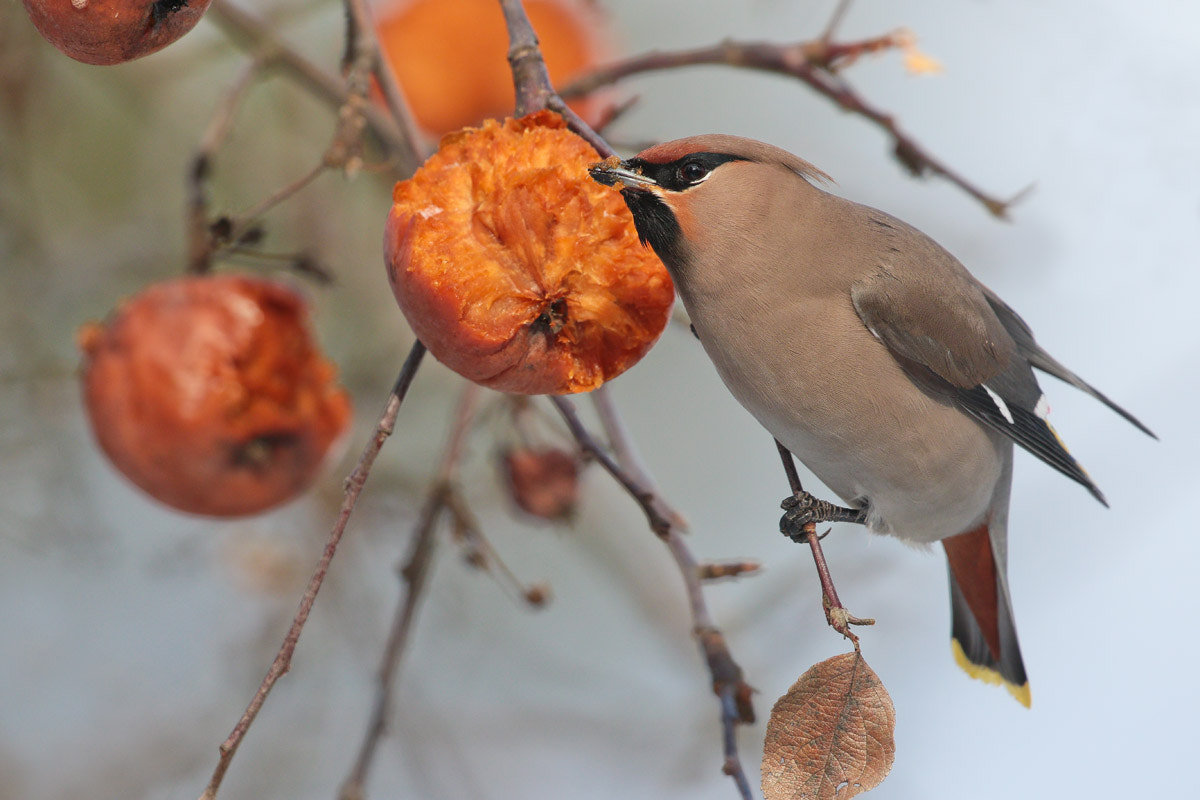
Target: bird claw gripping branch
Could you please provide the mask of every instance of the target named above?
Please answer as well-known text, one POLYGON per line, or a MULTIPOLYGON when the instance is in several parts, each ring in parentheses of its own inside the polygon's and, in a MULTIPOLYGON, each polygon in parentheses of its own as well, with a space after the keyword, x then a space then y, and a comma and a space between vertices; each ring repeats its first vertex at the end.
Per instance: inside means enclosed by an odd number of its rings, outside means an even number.
POLYGON ((809 524, 829 522, 846 522, 860 524, 866 523, 866 511, 862 509, 853 509, 840 506, 817 498, 806 492, 787 496, 780 505, 785 511, 780 520, 780 532, 799 544, 807 541, 805 527, 809 524))

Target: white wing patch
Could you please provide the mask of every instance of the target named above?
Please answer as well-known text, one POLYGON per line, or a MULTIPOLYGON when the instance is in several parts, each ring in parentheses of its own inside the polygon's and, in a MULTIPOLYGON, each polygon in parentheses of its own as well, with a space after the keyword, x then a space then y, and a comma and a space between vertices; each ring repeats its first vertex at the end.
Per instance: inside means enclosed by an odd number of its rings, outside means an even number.
POLYGON ((1046 397, 1043 393, 1037 401, 1034 411, 1037 417, 1046 421, 1050 412, 1050 407, 1046 397))
POLYGON ((1006 421, 1011 425, 1016 424, 1010 410, 1005 402, 995 391, 984 385, 983 387, 991 398, 1006 421))

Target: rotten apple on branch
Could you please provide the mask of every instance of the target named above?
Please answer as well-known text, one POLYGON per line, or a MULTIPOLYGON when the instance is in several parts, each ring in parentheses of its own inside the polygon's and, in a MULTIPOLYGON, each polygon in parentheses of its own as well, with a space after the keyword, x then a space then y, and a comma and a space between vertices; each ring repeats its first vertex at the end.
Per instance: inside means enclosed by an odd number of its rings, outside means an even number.
POLYGON ((593 390, 638 362, 658 339, 668 320, 675 293, 669 276, 659 259, 640 243, 629 212, 619 196, 587 179, 586 167, 596 158, 590 145, 568 130, 557 114, 542 112, 518 120, 495 121, 445 137, 438 152, 410 179, 397 183, 384 237, 388 275, 397 300, 414 332, 438 360, 468 379, 499 391, 522 394, 564 394, 593 390))
POLYGON ((336 368, 322 356, 308 329, 308 305, 300 294, 279 282, 234 275, 210 275, 175 279, 152 285, 123 303, 105 323, 87 323, 78 335, 84 355, 82 376, 85 405, 95 438, 113 465, 135 485, 162 503, 187 513, 232 518, 261 512, 298 497, 321 474, 350 424, 351 406, 348 393, 336 382, 336 368))

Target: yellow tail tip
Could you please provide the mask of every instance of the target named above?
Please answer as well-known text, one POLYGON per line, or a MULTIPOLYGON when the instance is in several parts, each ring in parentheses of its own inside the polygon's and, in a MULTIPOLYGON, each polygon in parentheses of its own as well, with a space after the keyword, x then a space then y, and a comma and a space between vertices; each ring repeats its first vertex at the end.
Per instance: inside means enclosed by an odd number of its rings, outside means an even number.
POLYGON ((988 667, 971 662, 967 657, 959 641, 952 638, 952 654, 957 665, 972 678, 994 685, 1003 685, 1014 698, 1026 708, 1031 708, 1031 694, 1028 682, 1019 686, 1007 680, 997 671, 988 667))

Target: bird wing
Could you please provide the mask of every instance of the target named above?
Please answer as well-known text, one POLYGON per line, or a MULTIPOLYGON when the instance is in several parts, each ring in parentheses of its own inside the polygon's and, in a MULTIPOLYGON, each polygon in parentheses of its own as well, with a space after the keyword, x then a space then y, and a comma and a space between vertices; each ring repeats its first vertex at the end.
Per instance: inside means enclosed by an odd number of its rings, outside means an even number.
POLYGON ((1028 359, 988 301, 982 290, 944 250, 922 254, 944 262, 941 269, 896 271, 885 266, 852 285, 851 297, 855 310, 868 329, 891 352, 911 379, 934 396, 944 398, 975 419, 1008 437, 1060 472, 1084 486, 1102 503, 1107 504, 1101 492, 1071 454, 1045 418, 1046 405, 1028 359))
POLYGON ((1077 388, 1103 403, 1140 430, 1153 438, 1158 438, 1151 430, 1134 416, 1058 361, 1041 347, 1036 341, 1030 327, 1013 309, 986 287, 980 287, 987 301, 1008 333, 1013 339, 1019 352, 1032 366, 1077 388))

